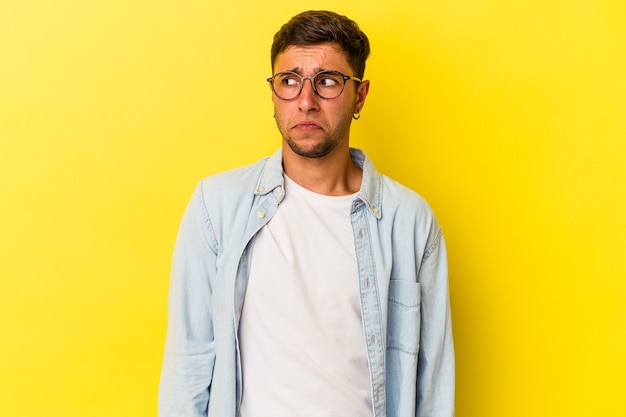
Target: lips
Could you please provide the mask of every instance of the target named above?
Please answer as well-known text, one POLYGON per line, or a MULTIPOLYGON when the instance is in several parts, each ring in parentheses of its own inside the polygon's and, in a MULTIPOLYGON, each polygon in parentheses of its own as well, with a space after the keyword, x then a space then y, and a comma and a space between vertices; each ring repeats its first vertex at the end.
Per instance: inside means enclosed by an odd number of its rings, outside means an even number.
POLYGON ((294 126, 294 128, 301 130, 309 131, 321 129, 321 128, 320 124, 314 121, 305 120, 298 123, 294 126))

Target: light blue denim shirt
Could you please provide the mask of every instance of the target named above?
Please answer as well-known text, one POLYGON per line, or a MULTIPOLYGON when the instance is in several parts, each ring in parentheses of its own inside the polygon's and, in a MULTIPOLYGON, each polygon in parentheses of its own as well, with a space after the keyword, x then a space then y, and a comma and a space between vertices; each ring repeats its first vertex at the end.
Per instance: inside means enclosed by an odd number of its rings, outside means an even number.
MULTIPOLYGON (((441 230, 426 202, 414 192, 377 172, 368 158, 359 150, 351 149, 352 159, 364 170, 361 187, 352 205, 351 218, 356 252, 363 323, 370 374, 374 417, 450 417, 454 415, 454 358, 448 290, 446 252, 441 230)), ((183 217, 174 251, 169 299, 168 330, 159 393, 159 417, 237 417, 241 398, 241 370, 237 335, 255 235, 274 215, 285 194, 281 150, 253 165, 215 175, 201 181, 195 191, 183 217)))

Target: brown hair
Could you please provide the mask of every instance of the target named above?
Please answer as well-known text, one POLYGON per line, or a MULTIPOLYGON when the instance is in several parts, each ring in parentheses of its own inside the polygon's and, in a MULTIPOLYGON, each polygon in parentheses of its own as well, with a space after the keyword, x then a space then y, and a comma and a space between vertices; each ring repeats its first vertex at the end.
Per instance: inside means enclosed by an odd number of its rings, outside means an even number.
POLYGON ((275 35, 271 50, 271 58, 272 70, 279 54, 283 52, 290 46, 310 46, 330 42, 338 44, 345 55, 348 62, 357 77, 363 78, 365 64, 370 52, 368 37, 359 29, 357 23, 344 16, 328 11, 307 11, 295 16, 280 29, 275 35))

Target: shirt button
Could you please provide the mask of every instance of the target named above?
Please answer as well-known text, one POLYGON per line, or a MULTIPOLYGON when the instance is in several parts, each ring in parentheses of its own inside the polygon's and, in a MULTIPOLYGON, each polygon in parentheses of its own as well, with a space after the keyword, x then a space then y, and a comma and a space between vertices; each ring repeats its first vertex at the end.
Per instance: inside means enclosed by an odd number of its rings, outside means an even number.
POLYGON ((374 345, 376 341, 376 337, 375 335, 371 335, 371 336, 370 340, 372 345, 374 345))
POLYGON ((379 213, 379 209, 377 207, 373 207, 372 210, 374 214, 378 214, 379 213))
POLYGON ((361 229, 358 234, 359 239, 362 239, 363 237, 363 230, 361 229))
POLYGON ((283 193, 282 192, 282 188, 283 187, 280 186, 276 187, 275 192, 277 194, 283 193))
POLYGON ((264 187, 259 187, 257 190, 257 192, 262 193, 264 192, 264 187))
POLYGON ((259 219, 263 219, 265 217, 265 213, 261 211, 257 213, 257 215, 259 219))
POLYGON ((369 289, 370 287, 370 282, 369 278, 366 278, 365 283, 366 288, 369 289))

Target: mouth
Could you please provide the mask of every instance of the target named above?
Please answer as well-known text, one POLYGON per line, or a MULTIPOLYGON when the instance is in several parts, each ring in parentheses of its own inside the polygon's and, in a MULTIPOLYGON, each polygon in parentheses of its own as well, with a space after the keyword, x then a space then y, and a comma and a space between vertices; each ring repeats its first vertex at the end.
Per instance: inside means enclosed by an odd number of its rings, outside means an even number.
POLYGON ((301 122, 300 122, 295 125, 294 128, 297 129, 305 131, 312 131, 317 130, 322 128, 319 123, 312 121, 306 120, 301 122))

